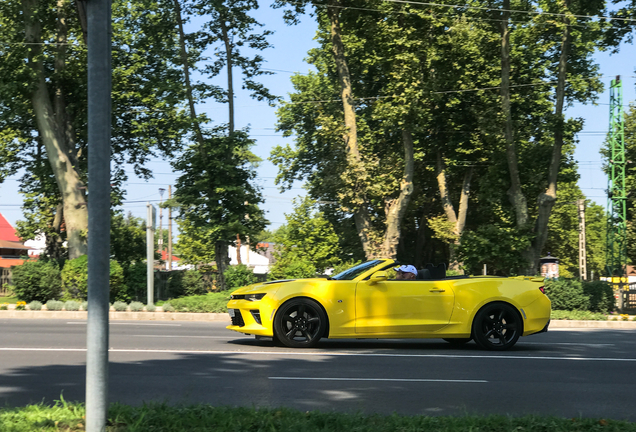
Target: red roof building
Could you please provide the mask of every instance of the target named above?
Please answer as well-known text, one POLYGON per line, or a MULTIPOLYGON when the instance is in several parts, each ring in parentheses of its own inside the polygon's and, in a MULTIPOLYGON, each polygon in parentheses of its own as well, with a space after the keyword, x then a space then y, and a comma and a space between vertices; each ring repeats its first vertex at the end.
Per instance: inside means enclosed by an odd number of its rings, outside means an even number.
POLYGON ((15 235, 15 230, 10 224, 4 217, 0 212, 0 240, 18 242, 21 240, 15 235))
POLYGON ((28 259, 27 252, 30 248, 24 245, 16 235, 14 229, 0 212, 0 268, 11 268, 12 266, 21 265, 24 263, 24 259, 28 259))

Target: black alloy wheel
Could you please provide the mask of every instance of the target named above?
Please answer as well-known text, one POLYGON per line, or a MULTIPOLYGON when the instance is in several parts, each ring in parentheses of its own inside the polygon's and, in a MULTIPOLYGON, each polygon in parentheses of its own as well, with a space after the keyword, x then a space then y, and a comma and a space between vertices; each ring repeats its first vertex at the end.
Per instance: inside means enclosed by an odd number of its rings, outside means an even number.
POLYGON ((463 345, 471 341, 473 337, 468 337, 470 338, 443 338, 443 340, 453 345, 460 346, 458 345, 463 345))
POLYGON ((483 307, 477 314, 473 322, 473 336, 477 344, 482 348, 489 350, 506 350, 515 345, 523 330, 523 325, 519 313, 511 306, 505 303, 492 303, 483 307))
POLYGON ((318 303, 312 300, 304 298, 292 299, 281 306, 274 319, 274 339, 286 346, 294 348, 308 348, 316 346, 319 341, 326 331, 327 325, 327 318, 325 313, 318 303))

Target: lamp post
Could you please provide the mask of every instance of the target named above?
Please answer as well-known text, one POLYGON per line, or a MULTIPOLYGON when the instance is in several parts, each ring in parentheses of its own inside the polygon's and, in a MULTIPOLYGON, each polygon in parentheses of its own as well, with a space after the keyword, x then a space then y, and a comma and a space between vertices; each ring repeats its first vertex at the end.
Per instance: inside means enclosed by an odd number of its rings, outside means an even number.
POLYGON ((158 243, 160 254, 160 260, 163 259, 163 245, 162 224, 162 209, 161 205, 162 203, 163 195, 166 189, 162 188, 159 188, 160 199, 159 214, 159 232, 158 243))

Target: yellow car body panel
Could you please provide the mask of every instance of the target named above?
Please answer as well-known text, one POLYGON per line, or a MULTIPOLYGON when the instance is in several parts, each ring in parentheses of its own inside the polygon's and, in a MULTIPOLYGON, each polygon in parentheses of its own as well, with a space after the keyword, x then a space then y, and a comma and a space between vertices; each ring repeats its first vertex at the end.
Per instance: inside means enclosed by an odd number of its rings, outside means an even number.
POLYGON ((551 306, 549 299, 539 288, 541 284, 540 279, 494 277, 483 276, 409 281, 387 280, 384 276, 375 280, 371 278, 374 274, 385 275, 383 271, 397 264, 392 260, 377 260, 377 264, 350 280, 333 280, 321 278, 266 282, 252 285, 234 291, 227 307, 241 317, 233 320, 228 329, 247 334, 273 337, 276 312, 284 303, 292 299, 303 298, 312 299, 322 307, 327 316, 328 326, 325 338, 471 338, 474 318, 481 308, 494 302, 502 302, 510 305, 518 312, 523 327, 522 336, 544 331, 549 323, 551 306), (248 300, 249 296, 255 294, 264 295, 261 299, 248 300))

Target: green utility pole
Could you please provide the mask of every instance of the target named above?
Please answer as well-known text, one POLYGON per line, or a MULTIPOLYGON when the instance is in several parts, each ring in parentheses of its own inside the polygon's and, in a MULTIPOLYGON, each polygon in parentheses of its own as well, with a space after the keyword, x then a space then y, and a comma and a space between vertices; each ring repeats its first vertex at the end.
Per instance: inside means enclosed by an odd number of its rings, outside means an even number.
MULTIPOLYGON (((626 275, 626 188, 625 183, 626 159, 624 139, 624 123, 622 89, 622 83, 619 75, 611 82, 610 93, 609 157, 608 212, 607 235, 607 256, 606 263, 608 276, 618 278, 611 281, 620 285, 614 287, 622 292, 622 280, 626 275)), ((619 308, 622 308, 622 295, 619 295, 619 308)))

